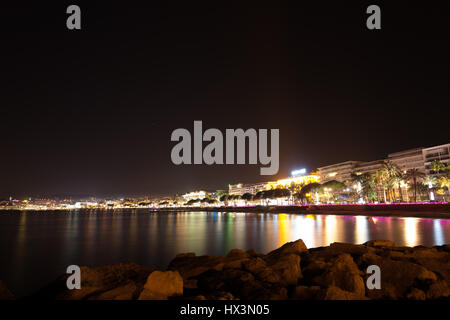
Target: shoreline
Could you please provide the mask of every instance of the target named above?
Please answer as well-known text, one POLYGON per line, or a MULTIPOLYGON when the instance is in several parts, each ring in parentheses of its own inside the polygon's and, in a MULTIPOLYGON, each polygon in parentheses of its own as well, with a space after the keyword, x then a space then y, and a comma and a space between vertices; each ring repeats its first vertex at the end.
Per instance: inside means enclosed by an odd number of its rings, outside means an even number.
POLYGON ((392 217, 409 217, 439 219, 450 219, 450 203, 444 204, 411 204, 365 205, 320 205, 298 206, 294 205, 290 206, 259 206, 237 207, 191 207, 163 208, 153 209, 154 212, 231 212, 256 213, 275 213, 297 214, 328 215, 346 215, 369 216, 392 217))
POLYGON ((385 217, 397 217, 404 218, 408 217, 436 219, 450 219, 450 203, 407 203, 385 204, 355 204, 315 205, 298 205, 276 206, 263 206, 259 205, 251 206, 232 206, 210 207, 175 207, 163 208, 141 207, 105 208, 60 209, 60 208, 36 210, 37 209, 0 209, 0 213, 23 212, 50 212, 73 211, 102 211, 127 210, 147 210, 151 212, 163 213, 176 212, 228 212, 251 213, 264 214, 262 213, 283 214, 300 214, 323 215, 341 215, 385 217))

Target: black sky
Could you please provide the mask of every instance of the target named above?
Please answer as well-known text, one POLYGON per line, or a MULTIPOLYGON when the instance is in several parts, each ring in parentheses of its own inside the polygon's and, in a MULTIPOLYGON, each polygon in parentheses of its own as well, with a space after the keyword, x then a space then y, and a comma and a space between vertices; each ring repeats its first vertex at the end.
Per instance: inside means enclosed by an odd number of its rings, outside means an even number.
POLYGON ((384 158, 388 153, 421 146, 431 146, 449 142, 450 45, 450 2, 425 2, 397 1, 393 3, 356 1, 318 2, 314 5, 272 1, 270 6, 244 6, 238 2, 226 2, 147 5, 137 2, 57 2, 44 4, 35 3, 1 7, 1 73, 4 80, 1 95, 1 117, 0 198, 15 196, 88 195, 103 196, 172 194, 198 189, 225 189, 228 183, 265 181, 287 176, 292 169, 302 167, 312 170, 320 166, 347 160, 372 160, 384 158), (177 128, 188 128, 192 133, 194 120, 202 120, 204 128, 280 128, 280 171, 275 177, 259 176, 260 165, 206 166, 173 165, 170 160, 171 132, 177 128), (82 31, 66 30, 66 6, 77 3, 82 9, 82 31), (382 10, 382 30, 370 31, 365 26, 367 5, 379 4, 382 10))

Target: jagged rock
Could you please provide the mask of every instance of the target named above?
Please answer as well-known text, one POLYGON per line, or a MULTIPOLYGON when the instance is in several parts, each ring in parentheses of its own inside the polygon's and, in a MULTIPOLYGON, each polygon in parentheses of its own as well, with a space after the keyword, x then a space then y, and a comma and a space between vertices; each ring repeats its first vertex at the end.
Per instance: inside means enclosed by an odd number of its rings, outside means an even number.
POLYGON ((437 246, 433 247, 440 251, 443 251, 450 252, 450 244, 446 244, 439 246, 437 246))
POLYGON ((450 253, 448 252, 438 250, 435 248, 432 249, 424 250, 425 249, 415 250, 410 251, 412 252, 407 252, 402 259, 409 261, 411 261, 424 267, 436 274, 438 278, 442 279, 446 281, 448 286, 450 286, 450 253))
POLYGON ((185 255, 181 256, 178 256, 170 262, 168 269, 178 271, 184 279, 188 279, 194 277, 203 273, 209 270, 222 270, 226 258, 221 256, 216 257, 214 256, 206 256, 208 255, 200 256, 185 255))
POLYGON ((369 241, 366 241, 368 242, 364 243, 365 246, 374 247, 394 247, 396 246, 395 243, 389 240, 373 240, 369 241))
POLYGON ((437 299, 443 297, 449 297, 450 295, 450 291, 449 287, 445 281, 439 280, 441 281, 436 281, 430 284, 427 290, 426 291, 426 298, 429 299, 437 299))
POLYGON ((366 298, 357 294, 343 290, 340 288, 335 286, 331 286, 321 292, 320 295, 320 299, 325 300, 366 300, 366 298))
POLYGON ((138 293, 138 288, 134 282, 129 282, 129 283, 123 286, 101 293, 97 295, 91 296, 90 295, 89 300, 131 300, 137 297, 138 293))
MULTIPOLYGON (((54 299, 91 299, 110 300, 149 299, 166 299, 177 296, 184 299, 247 300, 262 300, 285 299, 295 299, 308 300, 315 299, 338 300, 393 299, 411 299, 418 300, 450 297, 450 253, 449 246, 437 246, 430 248, 419 246, 413 248, 397 246, 391 241, 379 240, 369 241, 362 245, 334 243, 326 247, 308 249, 300 239, 286 244, 266 255, 260 254, 253 250, 245 251, 233 248, 225 257, 197 256, 193 253, 178 254, 171 262, 167 271, 157 271, 134 264, 121 264, 95 268, 81 267, 82 290, 68 290, 66 286, 67 274, 29 298, 54 299), (381 271, 381 289, 366 289, 365 281, 370 275, 365 272, 370 265, 378 265, 381 271)), ((0 300, 9 292, 0 281, 0 300)))
POLYGON ((210 294, 220 291, 230 292, 234 297, 246 300, 283 299, 287 299, 287 291, 279 285, 271 285, 273 284, 263 282, 257 279, 250 273, 246 271, 237 269, 225 269, 221 271, 217 271, 211 270, 198 276, 198 285, 199 289, 205 292, 210 292, 210 294))
POLYGON ((15 298, 14 296, 9 290, 3 282, 3 281, 0 280, 0 300, 14 300, 15 298))
POLYGON ((243 262, 243 269, 247 271, 252 273, 257 279, 264 282, 273 283, 280 283, 280 275, 273 270, 272 268, 268 267, 265 261, 259 257, 257 257, 243 262))
POLYGON ((250 259, 249 259, 243 262, 243 268, 248 271, 254 273, 263 268, 266 268, 266 264, 264 260, 258 257, 250 259))
POLYGON ((290 297, 290 299, 295 300, 312 300, 317 298, 321 290, 319 286, 309 286, 311 287, 305 286, 299 286, 295 287, 290 297))
POLYGON ((226 256, 227 259, 240 259, 249 258, 250 256, 248 253, 242 250, 238 249, 231 249, 226 256))
POLYGON ((366 246, 362 245, 351 244, 335 242, 336 243, 331 243, 329 247, 325 247, 320 251, 322 252, 333 256, 345 253, 352 255, 361 255, 368 252, 369 249, 366 246))
POLYGON ((411 288, 419 286, 423 286, 427 287, 438 279, 437 278, 436 274, 418 264, 402 260, 395 260, 385 257, 381 257, 374 254, 365 254, 362 258, 361 266, 376 265, 380 267, 381 273, 381 289, 367 290, 367 296, 374 299, 380 298, 397 299, 405 298, 411 288))
MULTIPOLYGON (((304 279, 307 283, 311 283, 312 279, 324 273, 327 269, 328 265, 323 258, 319 257, 313 257, 309 256, 306 260, 302 266, 302 274, 304 279)), ((302 260, 302 264, 303 262, 304 260, 302 260)))
POLYGON ((298 281, 302 276, 300 265, 300 257, 296 254, 292 253, 284 255, 284 253, 281 255, 277 255, 278 257, 274 259, 274 257, 269 257, 267 263, 270 268, 281 277, 279 281, 281 285, 297 285, 298 281))
POLYGON ((306 246, 303 241, 300 238, 299 240, 291 242, 289 242, 285 244, 281 247, 275 250, 272 251, 267 255, 270 256, 284 255, 291 254, 300 254, 307 251, 308 250, 306 246))
POLYGON ((416 288, 412 288, 410 292, 406 295, 406 298, 412 300, 425 300, 426 298, 426 294, 421 290, 416 288))
POLYGON ((258 254, 254 249, 250 249, 246 251, 249 256, 252 257, 257 257, 258 255, 258 254))
POLYGON ((237 298, 233 296, 234 295, 229 292, 225 292, 221 291, 214 294, 206 296, 208 300, 236 300, 237 298))
POLYGON ((240 269, 243 267, 243 263, 244 263, 250 259, 247 258, 242 258, 244 259, 239 259, 228 261, 223 263, 223 269, 231 268, 240 269))
POLYGON ((144 289, 139 296, 139 300, 164 300, 174 296, 179 296, 183 294, 183 279, 180 274, 176 271, 153 271, 149 276, 144 286, 144 289))
POLYGON ((365 284, 361 276, 361 272, 359 270, 352 257, 349 254, 345 253, 338 256, 327 264, 326 270, 323 274, 316 276, 313 280, 313 282, 323 287, 327 287, 334 286, 348 292, 351 292, 356 298, 361 299, 365 296, 365 284))
POLYGON ((91 297, 98 296, 102 293, 124 286, 132 282, 136 285, 137 289, 142 288, 146 280, 152 269, 138 265, 134 263, 120 263, 122 264, 111 265, 91 268, 84 266, 80 267, 81 275, 81 289, 77 289, 71 290, 67 289, 66 281, 69 275, 64 275, 59 278, 48 286, 40 290, 30 298, 39 299, 76 300, 87 299, 91 297))
POLYGON ((189 289, 194 289, 198 287, 197 284, 198 280, 196 279, 187 279, 189 280, 184 280, 183 283, 184 288, 189 289))
POLYGON ((253 274, 259 280, 263 282, 275 284, 280 283, 282 283, 280 274, 275 272, 272 268, 268 267, 266 267, 255 271, 253 274))

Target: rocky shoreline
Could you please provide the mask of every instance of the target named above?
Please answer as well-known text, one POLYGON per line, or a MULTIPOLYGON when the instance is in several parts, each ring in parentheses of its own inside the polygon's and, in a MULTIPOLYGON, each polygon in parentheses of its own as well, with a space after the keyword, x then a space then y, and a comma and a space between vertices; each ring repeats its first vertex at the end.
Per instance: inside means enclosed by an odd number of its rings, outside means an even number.
MULTIPOLYGON (((225 256, 197 256, 193 253, 178 254, 170 263, 166 270, 157 270, 132 263, 127 263, 98 267, 81 267, 81 290, 67 290, 66 285, 67 275, 63 275, 46 287, 23 299, 40 300, 156 300, 169 299, 204 300, 331 300, 408 299, 416 300, 437 299, 450 299, 450 245, 436 246, 432 248, 397 246, 390 241, 370 241, 361 245, 334 243, 329 246, 307 249, 301 239, 287 244, 267 254, 259 254, 253 250, 243 251, 235 248, 225 256), (378 265, 381 271, 381 289, 368 289, 365 282, 370 275, 366 272, 369 265, 378 265)), ((13 299, 12 295, 0 281, 0 299, 13 299)))

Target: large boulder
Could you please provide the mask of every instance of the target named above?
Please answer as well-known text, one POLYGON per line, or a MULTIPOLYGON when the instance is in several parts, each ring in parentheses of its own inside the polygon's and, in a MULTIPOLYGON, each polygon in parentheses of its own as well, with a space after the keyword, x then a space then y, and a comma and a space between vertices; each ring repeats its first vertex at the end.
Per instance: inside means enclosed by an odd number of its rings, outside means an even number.
MULTIPOLYGON (((388 257, 384 257, 369 253, 362 256, 360 266, 365 268, 369 265, 376 265, 380 267, 381 275, 381 289, 377 289, 367 290, 367 296, 374 299, 384 298, 387 299, 397 299, 408 298, 408 295, 411 296, 411 289, 417 288, 425 292, 433 290, 429 295, 435 297, 440 294, 447 294, 443 283, 435 284, 440 281, 435 273, 420 265, 406 260, 394 260, 388 257)), ((369 277, 366 274, 365 278, 369 277)))
POLYGON ((122 286, 103 292, 99 294, 90 296, 88 299, 91 300, 132 300, 136 298, 139 292, 138 286, 133 282, 131 280, 130 282, 122 286))
POLYGON ((308 251, 307 247, 301 239, 295 241, 286 243, 281 247, 275 250, 271 251, 268 255, 269 256, 274 256, 292 254, 297 254, 299 255, 304 252, 308 251))
POLYGON ((257 258, 250 259, 243 262, 243 269, 251 273, 259 280, 263 282, 272 283, 280 283, 280 277, 279 273, 275 272, 272 268, 267 266, 266 262, 260 257, 255 257, 257 258))
POLYGON ((181 255, 177 255, 175 259, 170 262, 168 269, 171 270, 178 271, 183 278, 184 279, 188 279, 199 275, 210 270, 214 270, 218 271, 222 270, 225 262, 227 258, 220 256, 197 256, 190 254, 185 254, 181 255))
POLYGON ((347 291, 335 286, 331 286, 321 291, 319 295, 319 299, 324 300, 366 300, 367 298, 356 293, 347 291))
MULTIPOLYGON (((75 300, 79 300, 92 298, 97 299, 102 296, 101 294, 117 288, 124 287, 119 290, 131 290, 133 293, 127 292, 128 296, 136 297, 143 286, 152 269, 138 265, 134 263, 120 263, 122 264, 111 265, 91 268, 84 266, 80 267, 81 275, 81 289, 68 290, 66 282, 69 275, 64 275, 59 278, 48 286, 40 290, 29 298, 38 299, 75 300), (135 287, 135 291, 130 289, 135 287)), ((113 298, 122 295, 116 291, 112 291, 107 297, 113 298)))
POLYGON ((250 300, 262 300, 285 299, 287 298, 287 291, 278 284, 269 283, 258 280, 253 274, 247 271, 238 269, 224 269, 220 271, 211 270, 198 276, 198 287, 202 292, 206 292, 208 296, 220 291, 229 292, 235 297, 239 299, 250 300))
POLYGON ((367 241, 364 245, 370 247, 394 247, 396 246, 395 243, 389 240, 369 240, 371 241, 367 241))
POLYGON ((320 294, 321 290, 319 286, 307 286, 299 285, 301 286, 297 286, 293 289, 291 294, 289 298, 292 300, 311 300, 318 299, 320 294))
POLYGON ((183 294, 183 279, 180 274, 176 271, 153 271, 149 276, 139 297, 139 300, 165 300, 169 298, 169 297, 180 296, 183 294))
POLYGON ((365 295, 365 284, 361 276, 361 272, 358 268, 353 259, 349 254, 345 253, 339 255, 334 259, 326 263, 325 268, 325 272, 319 275, 316 275, 313 279, 314 283, 322 287, 336 287, 344 291, 352 293, 352 297, 359 299, 363 299, 365 295))
POLYGON ((250 255, 249 253, 239 249, 231 249, 226 256, 227 259, 231 259, 233 260, 235 259, 240 260, 245 259, 250 257, 250 255))
POLYGON ((267 265, 277 274, 279 275, 279 283, 284 286, 291 285, 297 285, 298 281, 302 276, 300 265, 300 256, 296 254, 292 253, 286 254, 282 253, 268 257, 266 261, 267 265))

